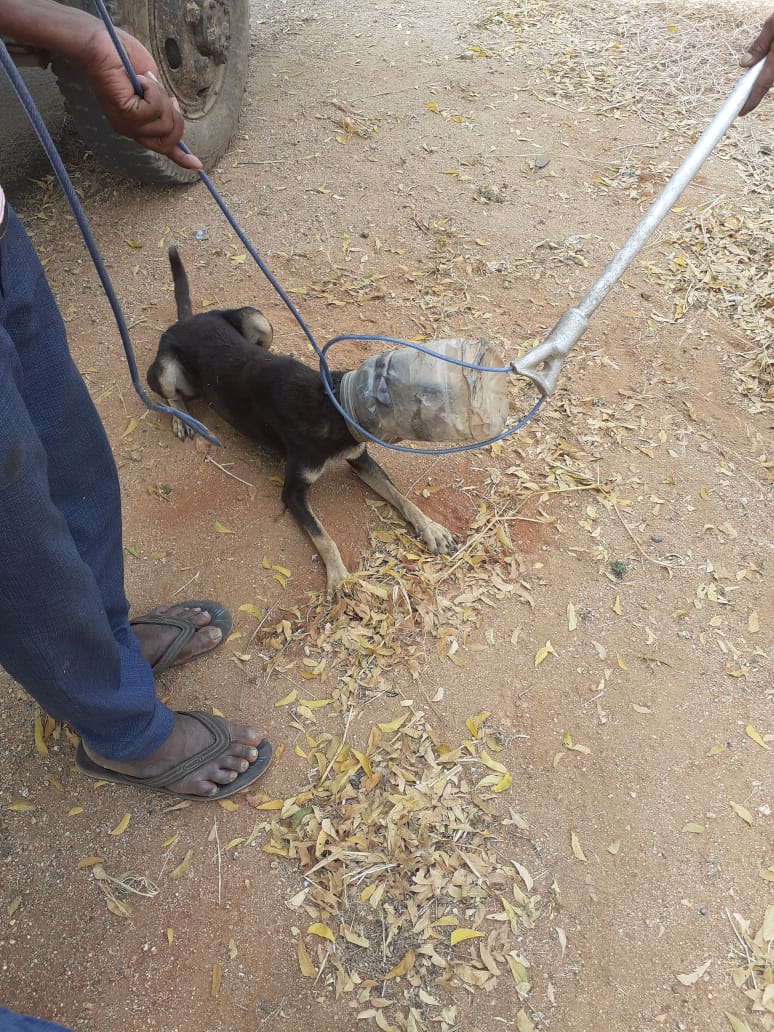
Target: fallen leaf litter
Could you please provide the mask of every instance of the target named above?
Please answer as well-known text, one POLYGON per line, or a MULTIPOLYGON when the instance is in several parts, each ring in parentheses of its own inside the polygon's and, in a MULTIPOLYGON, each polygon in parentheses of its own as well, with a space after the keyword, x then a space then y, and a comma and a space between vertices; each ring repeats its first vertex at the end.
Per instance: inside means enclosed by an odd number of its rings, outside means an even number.
MULTIPOLYGON (((299 917, 297 945, 301 973, 358 1007, 358 1017, 387 1029, 423 1029, 429 1019, 443 1029, 456 1027, 457 1010, 441 992, 492 988, 499 978, 510 978, 524 998, 529 992, 529 961, 517 940, 541 918, 554 916, 554 886, 542 871, 540 893, 522 861, 505 855, 526 839, 527 827, 514 810, 504 817, 494 792, 507 790, 506 770, 488 765, 500 745, 479 713, 465 742, 452 747, 436 741, 420 707, 408 707, 399 725, 375 725, 363 751, 317 727, 315 712, 325 706, 346 714, 356 702, 393 689, 397 671, 417 682, 427 635, 445 660, 460 666, 480 644, 487 608, 499 597, 515 594, 531 607, 533 599, 509 531, 527 501, 536 502, 539 522, 553 524, 546 505, 552 493, 586 490, 607 513, 628 503, 588 476, 575 449, 538 440, 533 454, 547 458, 545 481, 536 484, 522 471, 493 472, 480 497, 468 544, 448 565, 427 558, 388 514, 386 528, 374 534, 374 553, 332 609, 317 603, 262 630, 261 645, 271 657, 266 673, 328 686, 331 699, 290 699, 300 750, 316 773, 307 789, 281 803, 265 849, 299 865, 307 886, 287 903, 299 917)), ((747 205, 733 211, 719 204, 685 214, 680 230, 664 243, 665 257, 642 265, 643 273, 675 301, 668 321, 680 321, 693 307, 730 317, 751 351, 734 376, 754 411, 774 400, 768 342, 771 338, 774 262, 770 244, 774 225, 759 189, 773 167, 764 154, 751 156, 734 134, 718 155, 737 162, 746 181, 747 205)), ((572 12, 598 33, 574 32, 572 53, 556 51, 544 64, 545 94, 572 103, 587 96, 590 111, 616 118, 629 111, 687 139, 693 135, 707 105, 703 87, 686 96, 685 83, 704 83, 707 50, 676 86, 669 62, 690 60, 676 25, 672 43, 658 40, 669 59, 649 61, 640 48, 655 39, 640 11, 627 12, 601 36, 594 5, 580 4, 572 12)), ((437 261, 421 303, 425 336, 444 318, 476 313, 455 271, 486 267, 450 226, 436 226, 437 261)), ((771 906, 755 936, 744 918, 733 916, 742 961, 732 978, 757 1007, 772 1011, 771 906)), ((482 21, 482 31, 545 32, 566 40, 566 16, 547 3, 525 3, 482 21)), ((343 283, 337 279, 311 285, 309 293, 334 305, 382 299, 384 287, 376 276, 343 283)), ((94 857, 92 872, 112 912, 122 915, 128 891, 152 896, 154 885, 111 877, 94 857)), ((623 164, 595 186, 641 191, 643 199, 664 168, 632 170, 623 164)), ((522 264, 588 264, 581 242, 547 243, 522 264)), ((376 122, 359 118, 344 129, 359 136, 377 130, 376 122)), ((35 746, 42 756, 52 729, 35 722, 35 746)), ((598 407, 589 423, 589 440, 612 416, 598 407)), ((587 860, 575 831, 569 848, 578 860, 587 860)), ((20 799, 8 807, 21 813, 34 811, 36 804, 20 799)), ((635 436, 644 426, 633 402, 629 411, 635 436)), ((187 853, 169 877, 185 874, 191 856, 187 853)), ((747 735, 762 748, 770 747, 754 728, 747 735)), ((599 518, 590 504, 587 519, 590 534, 599 518)), ((221 971, 212 970, 212 996, 218 993, 221 971)), ((683 831, 701 835, 705 828, 691 823, 683 831)), ((516 1027, 533 1026, 523 1010, 516 1027)), ((684 562, 685 557, 666 557, 665 565, 684 562)), ((729 1014, 732 1028, 748 1026, 729 1014)), ((216 524, 218 534, 235 533, 216 524)))

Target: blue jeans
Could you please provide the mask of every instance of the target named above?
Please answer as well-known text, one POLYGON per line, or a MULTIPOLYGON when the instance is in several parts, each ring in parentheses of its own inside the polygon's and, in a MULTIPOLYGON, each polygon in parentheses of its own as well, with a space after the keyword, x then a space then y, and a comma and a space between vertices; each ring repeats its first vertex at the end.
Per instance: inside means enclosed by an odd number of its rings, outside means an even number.
POLYGON ((13 212, 9 211, 7 229, 0 243, 0 664, 53 718, 68 722, 94 752, 113 760, 134 760, 148 755, 165 741, 173 727, 173 714, 157 700, 152 673, 129 626, 124 584, 120 496, 116 469, 104 428, 68 349, 64 326, 35 251, 13 212))
POLYGON ((15 1013, 0 1007, 0 1032, 71 1032, 67 1027, 43 1019, 39 1019, 15 1013))

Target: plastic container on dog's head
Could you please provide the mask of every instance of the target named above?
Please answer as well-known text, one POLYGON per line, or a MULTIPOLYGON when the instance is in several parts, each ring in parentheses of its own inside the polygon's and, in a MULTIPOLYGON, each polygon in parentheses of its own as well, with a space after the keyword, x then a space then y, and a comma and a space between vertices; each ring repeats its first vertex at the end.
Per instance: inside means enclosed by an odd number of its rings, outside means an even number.
MULTIPOLYGON (((507 377, 506 373, 489 373, 460 366, 410 348, 400 348, 369 358, 356 369, 344 375, 339 390, 340 403, 345 412, 370 434, 388 443, 405 440, 443 442, 488 440, 503 431, 508 414, 507 377)), ((503 367, 494 347, 485 340, 452 338, 428 342, 427 349, 478 366, 503 367)), ((357 431, 350 426, 351 433, 357 437, 357 431)))

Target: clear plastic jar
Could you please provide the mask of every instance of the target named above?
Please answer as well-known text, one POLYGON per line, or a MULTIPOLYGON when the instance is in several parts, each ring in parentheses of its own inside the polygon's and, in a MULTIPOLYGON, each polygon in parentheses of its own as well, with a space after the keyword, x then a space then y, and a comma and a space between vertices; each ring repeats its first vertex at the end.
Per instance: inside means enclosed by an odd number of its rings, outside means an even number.
MULTIPOLYGON (((400 348, 369 358, 356 369, 344 375, 339 390, 339 400, 345 412, 369 433, 389 443, 401 441, 468 442, 481 441, 496 436, 504 429, 508 414, 507 373, 490 373, 463 367, 407 347, 400 348)), ((476 365, 502 367, 503 363, 492 345, 484 339, 454 338, 429 342, 426 347, 440 354, 476 365)))

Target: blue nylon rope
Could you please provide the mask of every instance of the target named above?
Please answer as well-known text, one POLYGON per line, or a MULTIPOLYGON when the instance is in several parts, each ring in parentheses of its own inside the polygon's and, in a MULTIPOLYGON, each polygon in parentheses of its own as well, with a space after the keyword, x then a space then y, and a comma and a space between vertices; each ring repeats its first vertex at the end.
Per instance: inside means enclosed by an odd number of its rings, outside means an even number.
MULTIPOLYGON (((365 438, 388 449, 416 454, 443 455, 482 448, 513 435, 535 416, 546 399, 542 395, 523 419, 498 434, 483 441, 445 448, 418 448, 388 443, 373 435, 355 421, 343 408, 335 396, 330 369, 325 355, 332 346, 345 340, 390 343, 411 348, 459 366, 487 373, 504 375, 513 371, 511 367, 486 367, 441 355, 418 343, 396 338, 376 335, 344 334, 329 340, 322 348, 318 346, 310 329, 291 299, 252 245, 204 171, 197 173, 235 233, 300 327, 318 357, 323 386, 331 402, 346 422, 365 438)), ((155 411, 173 414, 214 445, 221 444, 203 425, 186 413, 152 401, 141 386, 129 336, 118 301, 72 184, 46 128, 29 94, 4 45, 0 42, 0 61, 50 161, 75 217, 112 309, 121 338, 135 391, 147 407, 155 411)), ((144 91, 122 45, 103 0, 94 0, 96 8, 108 32, 136 93, 142 98, 144 91)), ((185 154, 192 154, 181 140, 178 145, 185 154)))
POLYGON ((146 406, 152 410, 176 416, 211 443, 220 446, 219 442, 204 425, 189 415, 166 405, 154 402, 147 396, 141 385, 129 335, 118 300, 107 272, 98 251, 89 226, 73 186, 54 144, 27 88, 1 39, 0 41, 0 62, 51 164, 79 227, 111 307, 121 338, 134 389, 146 406))

